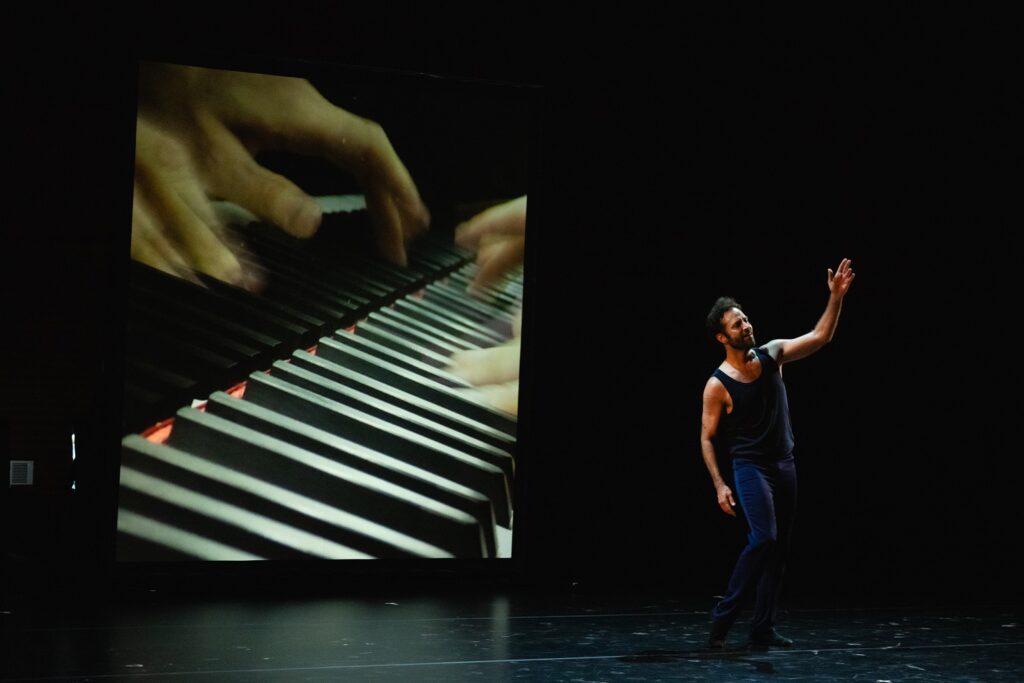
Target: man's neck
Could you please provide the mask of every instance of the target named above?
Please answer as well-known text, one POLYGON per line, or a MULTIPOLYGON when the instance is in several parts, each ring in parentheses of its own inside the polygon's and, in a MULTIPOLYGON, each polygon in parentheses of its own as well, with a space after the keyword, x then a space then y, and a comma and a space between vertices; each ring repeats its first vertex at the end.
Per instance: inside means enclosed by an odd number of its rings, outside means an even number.
POLYGON ((756 354, 753 348, 747 349, 739 349, 732 347, 726 347, 726 362, 735 368, 742 371, 748 368, 756 359, 756 354))

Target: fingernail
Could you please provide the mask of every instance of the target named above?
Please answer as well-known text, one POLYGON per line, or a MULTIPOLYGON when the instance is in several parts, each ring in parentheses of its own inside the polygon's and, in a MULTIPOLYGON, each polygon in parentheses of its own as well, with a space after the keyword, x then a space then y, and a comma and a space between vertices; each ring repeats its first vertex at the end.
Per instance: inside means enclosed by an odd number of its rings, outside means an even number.
POLYGON ((305 238, 312 236, 317 230, 322 220, 322 210, 316 202, 303 197, 297 197, 290 203, 286 230, 294 236, 305 238))

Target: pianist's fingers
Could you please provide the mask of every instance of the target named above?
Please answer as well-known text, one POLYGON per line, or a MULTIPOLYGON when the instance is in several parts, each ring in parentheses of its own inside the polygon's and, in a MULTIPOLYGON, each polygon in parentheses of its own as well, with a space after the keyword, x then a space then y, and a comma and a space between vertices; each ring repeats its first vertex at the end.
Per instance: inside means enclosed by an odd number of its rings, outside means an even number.
POLYGON ((469 249, 478 249, 483 238, 496 235, 509 236, 523 235, 525 231, 527 206, 527 197, 523 196, 516 199, 494 206, 478 214, 456 228, 455 240, 459 245, 469 249))
POLYGON ((470 286, 471 291, 474 287, 482 287, 493 283, 509 270, 522 262, 525 254, 525 237, 527 197, 523 196, 487 209, 464 223, 457 228, 455 238, 458 245, 478 251, 477 261, 479 268, 470 286))
POLYGON ((143 258, 149 258, 154 267, 173 266, 180 260, 191 268, 228 282, 241 283, 244 279, 243 266, 222 239, 221 228, 196 174, 186 147, 140 116, 136 129, 135 174, 136 203, 133 212, 133 241, 138 236, 140 248, 136 250, 143 258), (157 240, 153 235, 158 232, 165 238, 157 240), (180 259, 168 256, 172 250, 180 259))
POLYGON ((482 246, 477 256, 477 263, 479 267, 470 288, 486 286, 500 279, 502 275, 523 262, 525 251, 525 236, 512 236, 482 246))
POLYGON ((147 207, 141 192, 137 189, 134 197, 131 242, 131 255, 133 259, 174 276, 190 280, 198 285, 199 280, 195 277, 190 266, 177 249, 155 224, 152 218, 152 210, 147 207))
POLYGON ((397 263, 405 263, 405 242, 426 230, 430 221, 430 215, 421 198, 410 174, 398 156, 384 130, 379 124, 352 114, 321 99, 315 114, 302 120, 307 128, 301 132, 305 138, 300 144, 310 145, 322 155, 351 172, 366 194, 368 206, 373 216, 381 250, 386 257, 397 263))
POLYGON ((448 371, 475 385, 499 384, 519 378, 520 345, 517 339, 499 347, 455 352, 452 356, 448 371))
POLYGON ((202 169, 210 193, 240 205, 265 221, 277 226, 293 236, 305 238, 313 235, 320 226, 322 214, 318 203, 290 180, 259 165, 238 138, 217 121, 209 124, 205 132, 207 157, 214 161, 202 169))
POLYGON ((393 263, 403 266, 407 265, 407 256, 405 248, 405 236, 401 218, 397 209, 389 196, 378 188, 366 188, 366 195, 367 206, 374 223, 377 247, 381 255, 393 263))
POLYGON ((305 79, 192 67, 145 63, 140 70, 140 104, 187 140, 200 163, 199 170, 210 191, 233 201, 295 236, 310 236, 320 225, 320 208, 291 181, 260 167, 251 156, 261 149, 283 150, 326 158, 352 173, 365 191, 376 224, 380 248, 391 261, 405 262, 404 241, 427 228, 429 215, 410 176, 380 125, 332 105, 305 79))
POLYGON ((382 127, 375 122, 351 113, 329 102, 306 81, 276 77, 264 77, 264 84, 260 91, 262 96, 275 98, 276 106, 264 108, 258 124, 248 126, 246 134, 264 148, 276 148, 323 158, 340 166, 352 174, 366 193, 368 207, 374 220, 378 245, 382 254, 395 263, 405 264, 405 242, 426 230, 430 220, 429 212, 421 199, 413 179, 396 152, 382 127), (288 96, 282 99, 276 91, 287 92, 288 96))
POLYGON ((465 394, 484 404, 514 416, 518 414, 519 379, 504 383, 488 385, 461 390, 465 394))

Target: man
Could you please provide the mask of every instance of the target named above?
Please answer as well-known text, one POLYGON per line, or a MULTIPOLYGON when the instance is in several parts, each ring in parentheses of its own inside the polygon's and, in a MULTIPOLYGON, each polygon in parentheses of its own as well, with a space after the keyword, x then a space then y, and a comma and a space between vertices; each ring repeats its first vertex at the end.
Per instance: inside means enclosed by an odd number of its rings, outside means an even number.
POLYGON ((773 627, 796 507, 796 479, 793 455, 793 441, 786 391, 781 372, 782 365, 811 355, 833 339, 843 300, 855 276, 849 259, 843 259, 835 273, 828 268, 827 279, 830 296, 824 313, 812 331, 792 339, 776 339, 756 348, 753 327, 737 301, 723 297, 717 300, 707 318, 708 332, 725 350, 725 360, 708 381, 704 389, 701 437, 702 453, 723 512, 735 517, 736 498, 741 504, 750 529, 746 546, 739 557, 724 597, 712 611, 710 648, 723 649, 727 633, 750 595, 756 596, 750 638, 752 647, 791 646, 793 641, 778 634, 773 627), (723 480, 717 467, 716 443, 732 457, 736 495, 723 480))

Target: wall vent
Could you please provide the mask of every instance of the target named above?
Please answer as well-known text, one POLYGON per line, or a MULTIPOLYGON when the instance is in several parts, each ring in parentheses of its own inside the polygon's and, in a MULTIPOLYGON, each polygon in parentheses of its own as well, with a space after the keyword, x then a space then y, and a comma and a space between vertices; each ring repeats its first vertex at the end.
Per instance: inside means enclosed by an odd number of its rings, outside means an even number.
POLYGON ((28 461, 12 460, 10 463, 10 486, 29 485, 33 485, 33 479, 34 461, 28 461))

